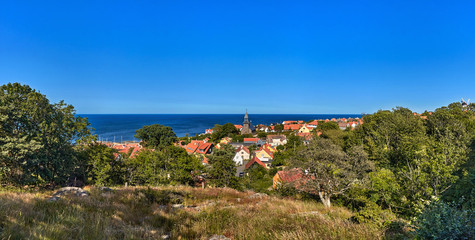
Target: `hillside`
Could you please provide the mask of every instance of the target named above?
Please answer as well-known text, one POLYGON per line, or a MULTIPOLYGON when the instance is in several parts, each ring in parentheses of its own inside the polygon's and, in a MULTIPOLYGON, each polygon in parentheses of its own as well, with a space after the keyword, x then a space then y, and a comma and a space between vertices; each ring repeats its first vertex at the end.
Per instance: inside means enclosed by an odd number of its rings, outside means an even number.
POLYGON ((326 210, 320 203, 281 198, 248 192, 240 192, 225 188, 212 188, 202 189, 187 187, 160 187, 156 188, 131 187, 114 189, 86 188, 90 196, 79 197, 72 195, 65 195, 56 200, 50 200, 54 192, 28 193, 0 192, 0 239, 172 239, 208 239, 215 235, 223 235, 232 239, 382 239, 384 234, 382 230, 369 225, 353 223, 349 220, 353 214, 345 208, 335 207, 326 210))

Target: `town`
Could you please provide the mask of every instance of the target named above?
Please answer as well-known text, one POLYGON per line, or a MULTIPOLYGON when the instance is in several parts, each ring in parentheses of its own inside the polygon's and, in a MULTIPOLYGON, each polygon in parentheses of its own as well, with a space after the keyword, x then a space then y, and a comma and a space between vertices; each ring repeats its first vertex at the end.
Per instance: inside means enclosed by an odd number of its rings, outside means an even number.
MULTIPOLYGON (((233 160, 236 166, 236 177, 241 177, 245 175, 247 170, 254 166, 260 165, 265 169, 270 169, 274 159, 274 154, 279 150, 283 150, 289 136, 299 137, 303 144, 307 144, 317 136, 321 135, 322 131, 318 129, 319 125, 331 124, 341 130, 353 130, 358 126, 363 125, 363 119, 357 118, 348 118, 316 119, 305 122, 302 120, 287 120, 280 123, 276 123, 268 125, 259 124, 254 126, 250 120, 246 110, 242 124, 232 124, 238 134, 234 138, 226 136, 212 141, 212 135, 218 130, 214 128, 205 129, 204 133, 194 137, 181 137, 174 145, 185 149, 188 154, 193 155, 200 159, 203 165, 209 165, 208 157, 213 151, 221 148, 225 145, 231 145, 235 150, 235 154, 233 160)), ((130 142, 120 143, 103 141, 101 143, 118 151, 114 155, 118 161, 125 153, 130 158, 134 158, 144 147, 138 142, 130 142)), ((302 176, 301 172, 290 169, 278 171, 273 179, 273 187, 288 183, 287 179, 297 180, 302 176)))

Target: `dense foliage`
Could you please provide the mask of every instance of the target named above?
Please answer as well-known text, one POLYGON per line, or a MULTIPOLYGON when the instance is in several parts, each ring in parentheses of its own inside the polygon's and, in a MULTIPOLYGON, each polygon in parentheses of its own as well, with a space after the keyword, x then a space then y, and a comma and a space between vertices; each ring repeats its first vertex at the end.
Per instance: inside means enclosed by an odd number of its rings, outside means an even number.
POLYGON ((171 127, 165 126, 158 124, 154 124, 152 125, 144 126, 136 131, 135 137, 141 140, 141 144, 146 147, 149 147, 158 149, 162 149, 173 144, 177 139, 176 135, 173 131, 171 127))
POLYGON ((65 183, 73 177, 80 162, 74 149, 74 143, 89 136, 88 123, 86 119, 75 116, 75 111, 73 107, 62 102, 51 104, 46 96, 32 89, 28 86, 17 83, 9 84, 0 86, 0 183, 20 185, 27 184, 42 185, 46 184, 65 183))

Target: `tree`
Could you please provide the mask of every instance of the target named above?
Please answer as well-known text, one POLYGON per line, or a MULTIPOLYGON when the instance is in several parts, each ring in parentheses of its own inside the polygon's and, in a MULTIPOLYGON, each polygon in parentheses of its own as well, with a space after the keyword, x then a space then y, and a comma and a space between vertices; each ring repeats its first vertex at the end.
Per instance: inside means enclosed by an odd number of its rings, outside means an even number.
POLYGON ((317 126, 317 130, 327 131, 328 130, 339 130, 339 125, 335 122, 331 121, 325 122, 323 121, 319 121, 317 126))
POLYGON ((235 135, 239 134, 239 132, 237 128, 231 123, 227 123, 223 125, 216 124, 214 128, 213 127, 213 132, 211 136, 212 141, 216 142, 220 139, 224 138, 225 137, 232 137, 235 135))
POLYGON ((268 170, 266 169, 262 166, 258 164, 255 164, 246 170, 247 175, 244 177, 245 187, 254 191, 259 192, 263 192, 272 187, 272 179, 273 175, 270 175, 268 170))
POLYGON ((294 167, 299 167, 306 170, 310 176, 306 182, 302 190, 312 193, 318 194, 325 207, 330 207, 332 197, 343 193, 349 189, 351 185, 362 181, 372 167, 367 158, 367 154, 363 151, 362 147, 354 147, 346 153, 337 145, 327 139, 316 139, 307 146, 309 147, 297 151, 294 156, 290 160, 294 167))
POLYGON ((61 101, 55 104, 51 104, 45 95, 41 94, 28 86, 17 83, 11 83, 0 86, 0 182, 14 184, 58 184, 65 183, 75 171, 80 161, 73 147, 77 141, 90 136, 87 119, 76 116, 74 108, 61 101))
POLYGON ((88 174, 88 182, 101 186, 108 185, 121 184, 123 183, 124 169, 124 164, 120 156, 116 157, 117 151, 103 144, 94 142, 89 144, 85 150, 87 157, 88 161, 88 165, 86 171, 87 176, 88 174))
MULTIPOLYGON (((386 174, 378 175, 393 178, 396 182, 396 188, 392 187, 387 189, 377 189, 377 192, 394 190, 393 194, 385 192, 386 197, 391 196, 391 203, 384 200, 385 204, 390 204, 392 210, 404 216, 413 216, 422 207, 421 203, 445 192, 458 179, 456 174, 467 160, 470 142, 473 123, 473 112, 463 110, 461 104, 456 103, 438 109, 425 120, 408 109, 399 107, 390 111, 381 111, 364 117, 364 123, 359 129, 355 130, 355 136, 351 137, 353 144, 361 140, 370 159, 375 161, 379 168, 392 172, 394 176, 386 174)), ((382 181, 378 176, 374 174, 374 180, 382 181)))
POLYGON ((135 137, 142 140, 142 146, 149 147, 158 149, 162 149, 173 144, 177 140, 177 136, 173 131, 171 127, 165 126, 158 124, 154 124, 152 125, 144 126, 136 131, 135 137))
POLYGON ((233 159, 235 152, 234 148, 230 145, 224 145, 223 147, 213 152, 209 157, 210 168, 208 172, 212 180, 217 187, 227 187, 238 188, 238 180, 236 176, 235 177, 236 171, 236 167, 235 163, 233 159))
POLYGON ((127 181, 132 184, 141 185, 145 184, 149 185, 170 184, 192 184, 193 182, 191 172, 202 169, 201 163, 194 155, 190 155, 182 148, 173 146, 169 146, 159 151, 153 151, 146 149, 142 151, 132 159, 127 160, 128 176, 127 181))
POLYGON ((274 130, 277 132, 282 132, 284 130, 284 126, 281 124, 277 124, 274 126, 274 130))

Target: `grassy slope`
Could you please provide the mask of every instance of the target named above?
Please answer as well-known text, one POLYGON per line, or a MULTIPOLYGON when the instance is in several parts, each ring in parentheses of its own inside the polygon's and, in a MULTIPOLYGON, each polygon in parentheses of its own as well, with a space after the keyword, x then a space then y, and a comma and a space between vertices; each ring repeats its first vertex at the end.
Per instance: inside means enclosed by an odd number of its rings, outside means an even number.
POLYGON ((126 239, 158 239, 164 234, 170 234, 172 239, 207 239, 214 234, 221 234, 234 239, 378 239, 382 237, 382 231, 368 225, 353 223, 347 220, 353 214, 346 209, 337 207, 326 209, 319 203, 277 198, 276 197, 250 198, 251 192, 240 192, 230 189, 199 189, 187 187, 162 187, 149 190, 145 188, 120 188, 111 193, 104 193, 94 188, 88 189, 92 196, 83 198, 69 196, 55 202, 47 201, 52 192, 38 193, 22 193, 0 192, 0 239, 126 239), (185 208, 177 209, 170 207, 176 201, 184 203, 185 208), (182 201, 176 199, 168 196, 183 196, 182 201))

